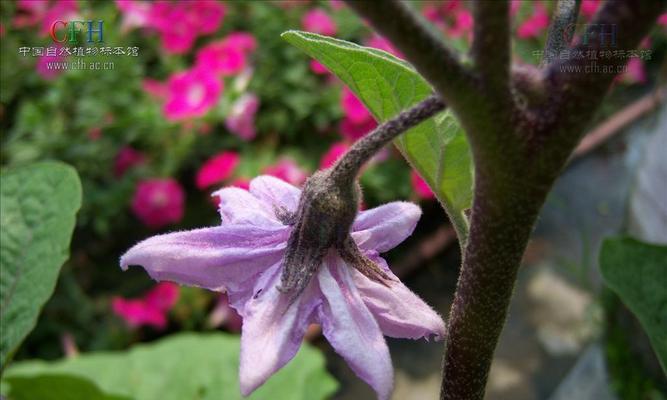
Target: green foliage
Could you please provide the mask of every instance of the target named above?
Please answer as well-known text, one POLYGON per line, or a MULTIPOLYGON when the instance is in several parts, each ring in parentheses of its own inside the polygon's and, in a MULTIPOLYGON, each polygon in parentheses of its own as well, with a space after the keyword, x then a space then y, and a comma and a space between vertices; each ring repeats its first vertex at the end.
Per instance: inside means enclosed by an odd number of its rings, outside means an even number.
MULTIPOLYGON (((432 93, 432 88, 409 64, 383 51, 307 32, 289 31, 282 34, 283 38, 319 61, 340 78, 360 99, 379 121, 384 121, 424 99, 432 93)), ((467 235, 467 221, 464 211, 470 207, 472 199, 472 161, 466 137, 453 115, 444 113, 415 127, 398 138, 395 143, 408 161, 416 169, 429 185, 448 213, 462 242, 467 235)))
MULTIPOLYGON (((239 336, 223 334, 189 334, 174 335, 153 343, 138 345, 126 352, 103 352, 86 354, 75 358, 49 363, 38 361, 16 362, 7 372, 7 380, 38 375, 47 372, 51 374, 70 374, 91 380, 106 392, 130 397, 135 400, 177 400, 190 399, 213 400, 223 399, 227 400, 242 399, 238 386, 239 336)), ((304 345, 294 359, 247 399, 295 400, 304 399, 312 400, 327 398, 336 390, 337 384, 326 371, 324 358, 319 352, 308 345, 304 345)))
POLYGON ((603 277, 606 283, 622 300, 637 317, 648 335, 664 371, 667 371, 667 304, 667 246, 661 246, 644 243, 631 238, 612 238, 604 241, 600 255, 600 264, 603 277))
POLYGON ((0 291, 2 295, 0 306, 0 325, 2 333, 0 340, 0 368, 4 369, 16 349, 34 327, 41 308, 53 292, 61 266, 69 256, 69 245, 75 222, 75 215, 81 204, 81 187, 76 170, 64 164, 55 162, 43 162, 9 170, 1 174, 2 183, 0 190, 0 291))
POLYGON ((93 383, 89 380, 77 376, 56 374, 44 374, 35 376, 7 378, 7 381, 11 387, 8 398, 11 400, 33 400, 37 399, 42 400, 131 400, 123 396, 110 395, 103 392, 93 383))

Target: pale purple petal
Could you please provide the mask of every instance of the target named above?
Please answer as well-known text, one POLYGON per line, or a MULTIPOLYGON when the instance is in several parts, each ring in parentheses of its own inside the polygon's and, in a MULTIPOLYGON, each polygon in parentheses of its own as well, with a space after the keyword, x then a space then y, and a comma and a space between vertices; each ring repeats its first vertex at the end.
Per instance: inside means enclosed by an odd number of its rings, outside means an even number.
POLYGON ((314 316, 314 309, 322 302, 320 293, 316 283, 311 283, 297 300, 290 305, 288 296, 278 291, 277 286, 280 280, 280 263, 262 276, 256 283, 252 297, 247 302, 243 311, 243 323, 242 327, 239 377, 241 393, 246 397, 295 356, 302 342, 307 328, 314 316))
POLYGON ((275 216, 274 210, 269 206, 247 191, 243 189, 235 187, 227 187, 212 193, 220 199, 219 210, 221 217, 223 223, 246 224, 251 226, 266 227, 274 227, 282 224, 275 216))
POLYGON ((427 339, 431 336, 435 336, 436 341, 444 338, 446 330, 444 322, 440 316, 420 298, 403 284, 389 269, 384 259, 380 257, 371 257, 371 259, 383 268, 395 281, 391 282, 388 287, 372 280, 355 270, 351 271, 354 282, 364 302, 375 318, 384 334, 391 337, 417 339, 423 337, 427 339))
POLYGON ((337 353, 341 355, 355 373, 375 390, 380 400, 385 400, 389 398, 393 387, 393 369, 388 348, 379 326, 361 298, 352 281, 348 266, 344 264, 337 255, 329 254, 318 273, 318 279, 321 291, 326 301, 321 305, 319 315, 324 334, 337 353))
POLYGON ((352 227, 352 236, 361 249, 368 250, 375 250, 381 253, 389 250, 396 246, 411 235, 421 215, 421 209, 413 203, 405 202, 393 202, 359 213, 352 227))
POLYGON ((296 211, 301 193, 301 190, 280 179, 268 175, 264 175, 253 179, 250 183, 250 193, 270 206, 281 206, 292 212, 296 211))
POLYGON ((153 279, 172 281, 186 285, 196 286, 218 291, 242 291, 244 282, 281 260, 289 233, 286 227, 265 228, 252 226, 225 225, 216 227, 177 232, 154 236, 139 243, 126 252, 120 259, 121 268, 126 269, 130 265, 142 265, 153 279))

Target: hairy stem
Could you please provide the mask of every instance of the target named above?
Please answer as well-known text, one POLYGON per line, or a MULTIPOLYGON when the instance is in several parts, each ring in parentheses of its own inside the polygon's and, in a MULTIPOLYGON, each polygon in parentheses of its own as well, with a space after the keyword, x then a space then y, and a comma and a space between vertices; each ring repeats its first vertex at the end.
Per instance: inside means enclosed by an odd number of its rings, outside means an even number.
POLYGON ((510 39, 509 22, 509 6, 507 1, 487 0, 474 2, 474 37, 472 52, 475 64, 475 69, 479 74, 487 95, 492 95, 497 99, 505 101, 509 98, 510 39))
POLYGON ((399 135, 431 117, 445 108, 444 102, 436 95, 432 95, 409 109, 402 112, 393 118, 380 125, 373 131, 356 142, 334 165, 331 170, 331 178, 338 184, 353 184, 362 166, 368 161, 383 147, 399 135))
POLYGON ((575 25, 578 16, 581 0, 558 0, 549 30, 546 42, 541 66, 547 65, 560 55, 561 52, 567 48, 574 35, 575 25))
POLYGON ((394 45, 436 89, 449 106, 464 102, 468 98, 475 95, 473 77, 469 70, 463 67, 456 54, 447 47, 437 33, 430 29, 410 7, 398 0, 345 0, 347 4, 361 16, 365 18, 378 32, 391 41, 394 45))

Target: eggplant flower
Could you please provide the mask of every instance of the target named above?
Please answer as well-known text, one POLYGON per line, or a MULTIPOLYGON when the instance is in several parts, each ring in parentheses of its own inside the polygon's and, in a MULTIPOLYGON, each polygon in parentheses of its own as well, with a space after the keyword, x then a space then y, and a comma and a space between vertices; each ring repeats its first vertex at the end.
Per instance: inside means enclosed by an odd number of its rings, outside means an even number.
POLYGON ((370 261, 382 279, 373 279, 373 275, 354 264, 355 260, 332 247, 326 250, 306 280, 299 279, 296 291, 286 291, 291 279, 284 278, 287 260, 299 260, 299 255, 290 254, 289 239, 300 228, 292 222, 302 200, 301 190, 279 179, 268 176, 260 176, 251 181, 248 191, 233 187, 224 188, 213 194, 220 199, 219 207, 222 223, 218 226, 154 236, 132 247, 120 260, 123 270, 132 265, 142 265, 153 279, 171 281, 227 293, 230 304, 243 318, 240 357, 240 387, 243 395, 249 395, 295 356, 309 324, 320 324, 324 334, 337 353, 343 357, 355 373, 375 390, 379 399, 389 399, 393 385, 393 368, 384 336, 413 339, 434 337, 441 340, 445 334, 445 325, 441 317, 422 300, 399 281, 379 254, 396 246, 411 234, 421 214, 418 206, 405 202, 395 202, 355 214, 349 235, 354 243, 346 245, 361 252, 356 259, 366 263, 370 261))

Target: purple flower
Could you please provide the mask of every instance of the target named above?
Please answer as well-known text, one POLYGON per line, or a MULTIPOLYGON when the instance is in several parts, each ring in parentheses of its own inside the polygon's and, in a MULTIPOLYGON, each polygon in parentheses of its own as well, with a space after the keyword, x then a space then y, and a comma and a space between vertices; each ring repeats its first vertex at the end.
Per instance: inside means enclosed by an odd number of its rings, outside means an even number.
POLYGON ((301 194, 300 190, 274 177, 262 176, 252 180, 248 191, 237 188, 224 188, 214 194, 220 198, 221 225, 213 227, 154 236, 134 246, 119 260, 123 269, 131 265, 142 265, 155 280, 168 280, 228 293, 230 304, 243 318, 240 363, 240 387, 243 395, 248 395, 296 355, 309 324, 321 323, 324 335, 360 378, 372 386, 380 399, 388 399, 393 383, 393 370, 388 349, 383 335, 412 339, 445 336, 445 325, 440 316, 395 277, 379 254, 393 248, 411 234, 421 214, 416 204, 396 202, 358 213, 351 230, 351 236, 364 254, 381 268, 392 279, 384 284, 370 279, 343 261, 336 251, 331 249, 303 291, 295 298, 279 290, 283 258, 292 227, 284 224, 276 214, 296 211, 301 194))

